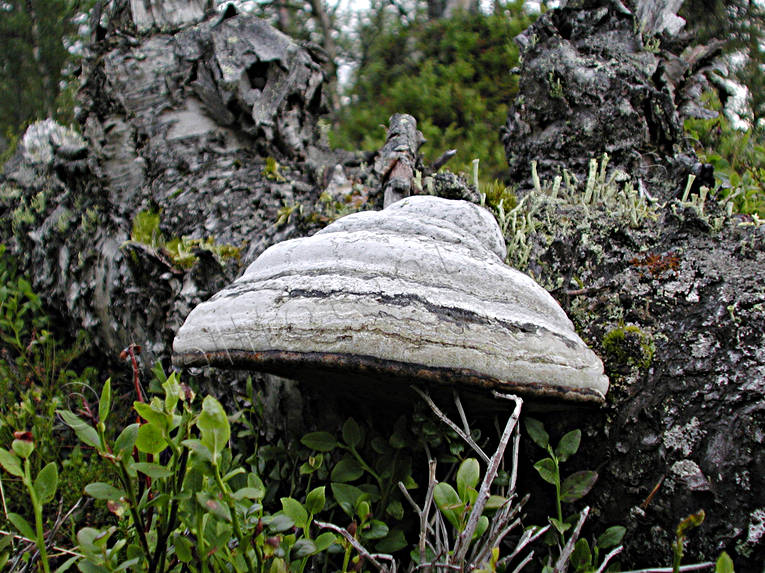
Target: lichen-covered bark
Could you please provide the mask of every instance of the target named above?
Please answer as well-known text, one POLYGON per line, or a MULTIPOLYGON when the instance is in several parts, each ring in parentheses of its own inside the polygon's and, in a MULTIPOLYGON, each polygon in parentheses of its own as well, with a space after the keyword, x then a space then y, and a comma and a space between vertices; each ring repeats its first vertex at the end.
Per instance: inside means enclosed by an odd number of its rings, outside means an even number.
POLYGON ((2 179, 2 237, 30 274, 34 286, 71 332, 85 327, 105 357, 114 357, 131 341, 143 345, 146 365, 168 356, 171 339, 190 309, 234 278, 242 267, 270 244, 294 234, 300 221, 297 215, 277 225, 281 208, 303 204, 314 205, 325 184, 323 171, 351 156, 321 150, 315 123, 324 108, 321 64, 308 52, 264 22, 230 11, 172 34, 161 32, 139 39, 126 30, 97 44, 84 62, 78 114, 84 139, 51 124, 30 132, 15 159, 6 165, 2 179), (139 214, 159 213, 155 239, 131 240, 131 233, 139 214), (177 240, 183 238, 184 253, 177 252, 177 240))
MULTIPOLYGON (((702 202, 700 184, 712 185, 711 170, 697 163, 691 154, 675 154, 683 146, 679 106, 695 110, 688 97, 695 69, 714 52, 714 46, 691 49, 680 59, 664 48, 680 44, 670 33, 678 26, 668 2, 643 6, 636 17, 620 2, 576 2, 543 15, 523 36, 524 56, 519 93, 503 134, 509 163, 527 198, 517 217, 523 231, 508 255, 547 287, 572 317, 579 331, 604 360, 612 384, 605 408, 597 412, 548 415, 544 421, 560 430, 584 427, 583 450, 568 470, 598 468, 601 478, 584 502, 593 506, 591 531, 595 534, 616 523, 628 526, 622 563, 634 568, 671 563, 671 546, 679 520, 703 508, 707 515, 703 525, 689 534, 687 560, 716 560, 722 550, 729 551, 740 571, 759 571, 765 557, 762 492, 765 487, 765 290, 761 281, 765 260, 765 227, 758 227, 747 217, 726 214, 713 193, 702 202), (589 159, 610 156, 602 189, 588 194, 589 159), (579 177, 580 185, 561 183, 559 196, 552 198, 552 179, 565 168, 579 177), (537 162, 543 192, 530 190, 531 161, 537 162), (699 176, 682 202, 689 172, 699 176), (529 213, 534 225, 520 223, 529 213)), ((599 189, 597 165, 594 188, 599 189)))
MULTIPOLYGON (((683 178, 691 169, 700 173, 701 167, 675 153, 689 152, 683 138, 682 119, 677 109, 691 99, 700 80, 695 74, 711 56, 708 51, 699 60, 691 52, 678 57, 671 51, 684 48, 683 44, 666 32, 678 28, 678 21, 667 2, 636 3, 634 13, 620 2, 599 0, 590 2, 571 2, 540 17, 535 24, 516 39, 521 47, 523 62, 517 95, 501 135, 511 171, 516 180, 528 179, 530 160, 537 160, 540 173, 546 176, 567 169, 581 178, 587 174, 587 161, 606 152, 612 157, 612 164, 650 184, 670 178, 683 178)), ((683 110, 689 113, 698 108, 688 104, 683 110)))

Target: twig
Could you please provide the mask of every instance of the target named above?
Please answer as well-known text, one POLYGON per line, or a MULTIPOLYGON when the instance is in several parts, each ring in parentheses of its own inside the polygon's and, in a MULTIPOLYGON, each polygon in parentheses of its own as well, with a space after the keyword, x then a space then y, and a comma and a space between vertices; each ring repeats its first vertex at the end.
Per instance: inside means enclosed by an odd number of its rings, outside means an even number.
POLYGON ((525 531, 521 537, 512 553, 508 556, 500 560, 500 564, 503 561, 509 561, 522 551, 527 545, 533 542, 549 530, 551 526, 549 524, 540 528, 534 532, 530 530, 525 531))
POLYGON ((474 533, 489 497, 489 492, 491 485, 496 477, 498 469, 513 430, 517 424, 523 402, 521 398, 514 396, 515 408, 508 420, 504 431, 496 450, 489 464, 480 487, 477 498, 472 509, 465 528, 458 537, 455 546, 452 562, 460 563, 464 560, 474 533))
POLYGON ((428 524, 428 518, 434 497, 434 490, 436 483, 436 468, 437 464, 436 460, 429 460, 429 476, 428 487, 422 513, 420 517, 420 526, 421 528, 419 544, 419 548, 421 560, 425 560, 426 531, 428 524))
MULTIPOLYGON (((694 571, 715 567, 717 565, 713 562, 704 562, 700 563, 680 566, 678 570, 679 572, 694 571)), ((637 570, 626 571, 622 573, 673 573, 673 567, 666 567, 664 568, 652 568, 637 570)))
POLYGON ((453 398, 458 411, 459 416, 463 425, 463 429, 466 435, 470 435, 471 433, 469 424, 463 407, 457 391, 453 389, 453 398))
POLYGON ((602 563, 596 572, 597 573, 603 573, 605 570, 610 560, 617 555, 622 552, 624 546, 618 546, 606 555, 602 563))
POLYGON ((519 564, 513 571, 513 573, 519 573, 532 559, 534 555, 534 551, 531 551, 519 564))
POLYGON ((459 437, 463 439, 481 458, 488 466, 491 461, 487 454, 482 450, 474 440, 453 422, 440 410, 429 396, 417 387, 411 386, 426 402, 437 417, 444 423, 457 433, 459 437))
POLYGON ((433 163, 431 167, 433 172, 436 172, 451 159, 457 154, 457 149, 450 149, 441 154, 433 163))
POLYGON ((589 513, 590 509, 589 507, 585 507, 580 514, 579 519, 568 541, 562 550, 554 569, 554 573, 564 573, 567 568, 569 560, 573 552, 575 544, 578 539, 581 529, 589 513))
MULTIPOLYGON (((17 540, 31 544, 36 544, 36 541, 15 533, 3 530, 0 530, 0 535, 5 536, 9 536, 16 540, 17 540)), ((62 553, 83 558, 86 557, 79 553, 63 548, 53 545, 51 549, 62 553)))
POLYGON ((416 570, 428 567, 432 567, 441 568, 451 569, 459 571, 462 570, 462 566, 452 564, 437 562, 430 562, 426 563, 423 563, 417 566, 415 569, 416 570))
POLYGON ((328 529, 342 535, 345 540, 364 558, 377 568, 381 573, 395 573, 395 563, 391 555, 373 554, 369 553, 346 529, 327 522, 315 521, 316 525, 323 529, 328 529), (392 567, 388 568, 375 558, 381 558, 390 559, 392 563, 392 567))

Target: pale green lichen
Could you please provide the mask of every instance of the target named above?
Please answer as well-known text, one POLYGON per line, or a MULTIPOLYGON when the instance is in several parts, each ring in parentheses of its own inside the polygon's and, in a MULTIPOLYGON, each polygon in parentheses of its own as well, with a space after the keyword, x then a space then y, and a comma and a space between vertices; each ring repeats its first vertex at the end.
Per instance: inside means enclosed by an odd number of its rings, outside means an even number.
POLYGON ((507 263, 522 270, 527 269, 532 248, 531 237, 536 234, 538 240, 544 240, 549 244, 553 239, 555 233, 575 225, 577 221, 604 213, 616 222, 622 222, 626 225, 635 228, 639 227, 646 218, 655 218, 657 214, 656 206, 648 202, 644 194, 639 192, 625 173, 617 169, 608 172, 609 156, 604 153, 600 160, 592 159, 589 163, 588 177, 582 186, 574 174, 565 169, 551 181, 542 181, 538 174, 536 161, 530 162, 533 188, 510 208, 505 204, 497 205, 493 210, 504 233, 508 248, 507 263))

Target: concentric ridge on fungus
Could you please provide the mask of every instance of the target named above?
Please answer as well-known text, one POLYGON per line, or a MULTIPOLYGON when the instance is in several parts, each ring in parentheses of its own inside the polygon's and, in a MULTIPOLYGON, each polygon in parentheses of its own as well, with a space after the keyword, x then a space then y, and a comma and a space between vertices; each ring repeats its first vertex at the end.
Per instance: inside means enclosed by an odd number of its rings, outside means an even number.
POLYGON ((208 365, 236 367, 309 377, 319 372, 347 372, 379 380, 404 379, 596 402, 603 401, 608 385, 601 362, 574 332, 573 325, 555 300, 528 276, 504 264, 505 244, 497 223, 488 211, 471 203, 426 196, 408 197, 379 212, 365 211, 343 217, 311 237, 284 241, 266 250, 238 280, 192 311, 174 340, 174 363, 178 366, 208 365))

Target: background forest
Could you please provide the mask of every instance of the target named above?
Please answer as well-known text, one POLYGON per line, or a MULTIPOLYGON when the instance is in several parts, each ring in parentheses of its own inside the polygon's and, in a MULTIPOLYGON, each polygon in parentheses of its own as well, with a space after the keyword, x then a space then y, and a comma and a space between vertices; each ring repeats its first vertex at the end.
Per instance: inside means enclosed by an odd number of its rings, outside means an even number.
MULTIPOLYGON (((382 146, 388 117, 395 112, 414 114, 427 141, 422 151, 429 161, 452 147, 458 152, 451 169, 467 171, 472 158, 481 159, 481 179, 511 184, 504 175, 506 164, 497 135, 517 91, 518 49, 512 39, 532 22, 536 14, 547 9, 545 3, 495 1, 491 3, 448 0, 372 0, 367 7, 314 0, 304 2, 239 0, 238 8, 261 16, 292 37, 322 46, 328 57, 326 69, 330 87, 330 113, 327 118, 329 141, 334 147, 371 150, 382 146)), ((686 30, 701 42, 724 41, 725 57, 710 75, 714 89, 706 95, 709 108, 726 113, 711 119, 688 119, 686 132, 702 159, 715 165, 718 183, 734 192, 740 189, 739 210, 765 215, 762 126, 765 119, 765 58, 763 54, 763 6, 752 1, 693 0, 684 3, 680 14, 687 19, 686 30)), ((11 0, 0 3, 0 153, 7 157, 28 124, 49 116, 66 125, 74 123, 75 94, 78 84, 78 59, 99 22, 106 27, 109 2, 93 0, 11 0)), ((217 0, 218 8, 230 3, 217 0)))

